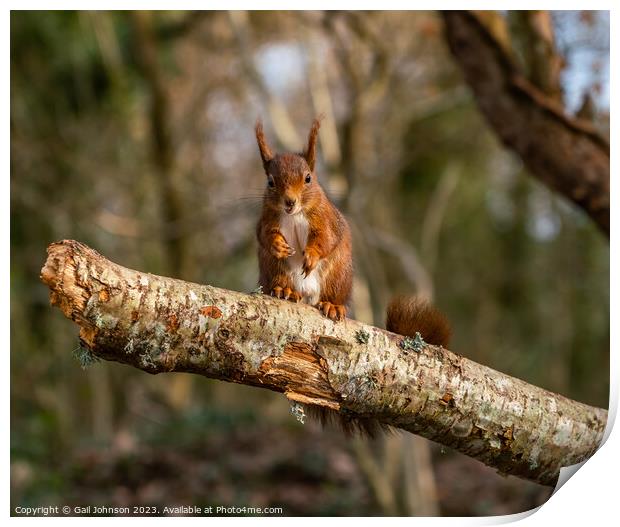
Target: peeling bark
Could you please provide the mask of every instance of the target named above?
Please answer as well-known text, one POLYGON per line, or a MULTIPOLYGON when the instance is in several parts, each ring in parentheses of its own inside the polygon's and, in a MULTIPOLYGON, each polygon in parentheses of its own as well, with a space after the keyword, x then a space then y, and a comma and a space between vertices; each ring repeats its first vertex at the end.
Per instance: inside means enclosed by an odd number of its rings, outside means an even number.
POLYGON ((608 141, 587 121, 568 116, 560 103, 540 90, 521 73, 501 45, 474 13, 466 11, 445 11, 443 15, 446 27, 446 37, 451 51, 463 71, 466 81, 473 91, 480 110, 503 143, 518 154, 532 174, 549 187, 575 203, 587 213, 605 235, 610 236, 610 149, 608 141))
POLYGON ((90 248, 73 240, 51 244, 40 278, 51 289, 50 301, 80 326, 80 340, 96 357, 128 364, 153 374, 164 372, 189 372, 220 380, 257 386, 284 393, 290 400, 327 407, 356 416, 375 418, 380 422, 415 433, 469 455, 505 474, 512 474, 548 485, 555 485, 560 467, 579 463, 593 454, 602 439, 608 412, 566 398, 478 364, 443 348, 427 345, 407 346, 403 337, 350 319, 335 324, 310 306, 281 301, 262 294, 245 294, 129 270, 109 261, 90 248))

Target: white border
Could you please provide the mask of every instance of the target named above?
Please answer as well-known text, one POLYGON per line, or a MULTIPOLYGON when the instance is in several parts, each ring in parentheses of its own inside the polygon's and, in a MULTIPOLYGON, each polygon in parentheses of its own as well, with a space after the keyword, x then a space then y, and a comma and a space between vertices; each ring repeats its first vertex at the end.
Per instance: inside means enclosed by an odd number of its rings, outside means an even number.
MULTIPOLYGON (((609 426, 606 432, 607 440, 600 450, 546 503, 536 510, 511 516, 468 518, 402 518, 396 519, 380 518, 381 522, 421 525, 497 525, 520 520, 525 525, 546 526, 560 524, 589 523, 595 525, 606 525, 617 519, 617 480, 620 455, 620 434, 615 430, 611 435, 609 426)), ((9 7, 15 9, 176 9, 303 9, 414 9, 418 7, 428 8, 428 4, 387 0, 380 3, 361 0, 355 2, 319 1, 311 3, 233 1, 229 2, 217 1, 202 2, 190 1, 171 2, 155 1, 121 2, 117 0, 103 2, 63 1, 51 6, 49 2, 35 1, 9 2, 9 7)), ((590 9, 611 11, 610 52, 610 85, 615 87, 617 78, 617 45, 614 37, 618 24, 613 2, 593 0, 586 3, 570 1, 540 1, 502 2, 480 1, 468 3, 453 1, 442 2, 441 7, 447 9, 590 9)), ((10 197, 9 175, 10 137, 9 116, 10 112, 9 84, 7 75, 3 88, 5 175, 2 180, 5 221, 2 222, 1 233, 5 246, 10 247, 9 223, 10 197)), ((5 349, 4 387, 5 393, 2 407, 4 427, 3 442, 4 464, 3 479, 3 513, 8 516, 10 510, 9 485, 9 412, 10 390, 9 345, 5 349)), ((617 327, 612 323, 610 368, 611 374, 610 425, 615 419, 618 402, 619 363, 617 350, 618 334, 617 327)), ((3 257, 0 261, 5 278, 1 305, 6 339, 10 334, 9 284, 10 268, 8 259, 3 257)), ((612 185, 611 244, 611 269, 620 269, 617 246, 617 198, 616 185, 612 185)), ((3 17, 5 51, 2 57, 3 71, 10 72, 10 11, 4 10, 3 17)), ((90 521, 108 524, 112 522, 139 524, 166 521, 158 518, 139 519, 133 518, 95 518, 90 521)), ((371 521, 350 518, 294 518, 295 523, 304 524, 371 521)), ((611 274, 611 312, 613 321, 617 315, 618 279, 611 274)), ((290 523, 291 518, 253 518, 251 522, 266 525, 290 523)), ((612 152, 618 152, 616 121, 612 116, 611 123, 612 152)), ((83 522, 85 518, 48 518, 50 522, 64 525, 68 522, 83 522)), ((233 524, 248 520, 241 518, 208 518, 209 523, 215 521, 233 524)), ((171 521, 186 523, 206 520, 205 518, 176 518, 171 521)), ((30 522, 37 521, 30 518, 10 518, 10 521, 30 522)), ((613 155, 611 174, 615 174, 616 163, 613 155)))

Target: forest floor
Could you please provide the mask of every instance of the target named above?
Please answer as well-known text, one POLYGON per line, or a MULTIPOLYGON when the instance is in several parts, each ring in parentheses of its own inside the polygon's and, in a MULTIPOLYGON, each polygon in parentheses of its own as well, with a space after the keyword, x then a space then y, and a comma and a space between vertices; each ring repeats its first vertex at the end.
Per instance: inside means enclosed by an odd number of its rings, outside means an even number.
MULTIPOLYGON (((14 459, 11 468, 12 506, 64 505, 149 506, 193 506, 282 507, 284 516, 378 516, 382 515, 347 443, 346 437, 336 431, 325 433, 316 426, 295 426, 277 427, 258 424, 251 419, 245 423, 237 420, 217 425, 196 421, 192 424, 170 423, 155 436, 138 438, 127 432, 119 432, 108 446, 83 445, 60 456, 46 466, 35 466, 32 461, 14 459)), ((486 466, 461 454, 432 445, 441 513, 445 516, 473 516, 511 514, 531 509, 545 502, 551 494, 552 489, 512 477, 502 477, 486 466)))

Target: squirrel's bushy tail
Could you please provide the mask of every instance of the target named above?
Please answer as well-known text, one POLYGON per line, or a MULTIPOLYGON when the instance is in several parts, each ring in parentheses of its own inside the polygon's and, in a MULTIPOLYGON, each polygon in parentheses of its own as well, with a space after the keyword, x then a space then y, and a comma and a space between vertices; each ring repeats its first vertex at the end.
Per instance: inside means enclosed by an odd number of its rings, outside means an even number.
POLYGON ((373 418, 368 418, 356 416, 345 415, 334 410, 320 406, 306 405, 305 408, 310 417, 319 421, 323 427, 334 426, 339 429, 348 437, 359 435, 363 437, 373 438, 385 434, 389 434, 395 432, 392 428, 384 424, 373 418))
POLYGON ((386 330, 405 336, 414 337, 416 333, 420 333, 421 337, 429 344, 447 347, 449 343, 451 335, 450 325, 446 317, 428 301, 416 296, 397 296, 391 300, 387 309, 386 330))

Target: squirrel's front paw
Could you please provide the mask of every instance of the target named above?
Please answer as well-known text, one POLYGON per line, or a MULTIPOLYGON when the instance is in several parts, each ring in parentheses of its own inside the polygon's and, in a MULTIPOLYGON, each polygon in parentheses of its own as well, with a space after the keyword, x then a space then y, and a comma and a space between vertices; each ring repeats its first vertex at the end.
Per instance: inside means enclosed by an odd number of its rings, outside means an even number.
POLYGON ((295 250, 289 246, 284 237, 280 233, 274 237, 270 250, 272 255, 279 259, 284 259, 289 257, 295 254, 295 250))
POLYGON ((320 259, 318 253, 315 249, 311 248, 307 248, 304 252, 304 258, 302 266, 302 274, 306 277, 311 273, 318 263, 320 259))
POLYGON ((319 302, 316 307, 327 317, 334 321, 344 320, 346 316, 346 307, 343 305, 339 305, 333 304, 327 301, 319 302))

